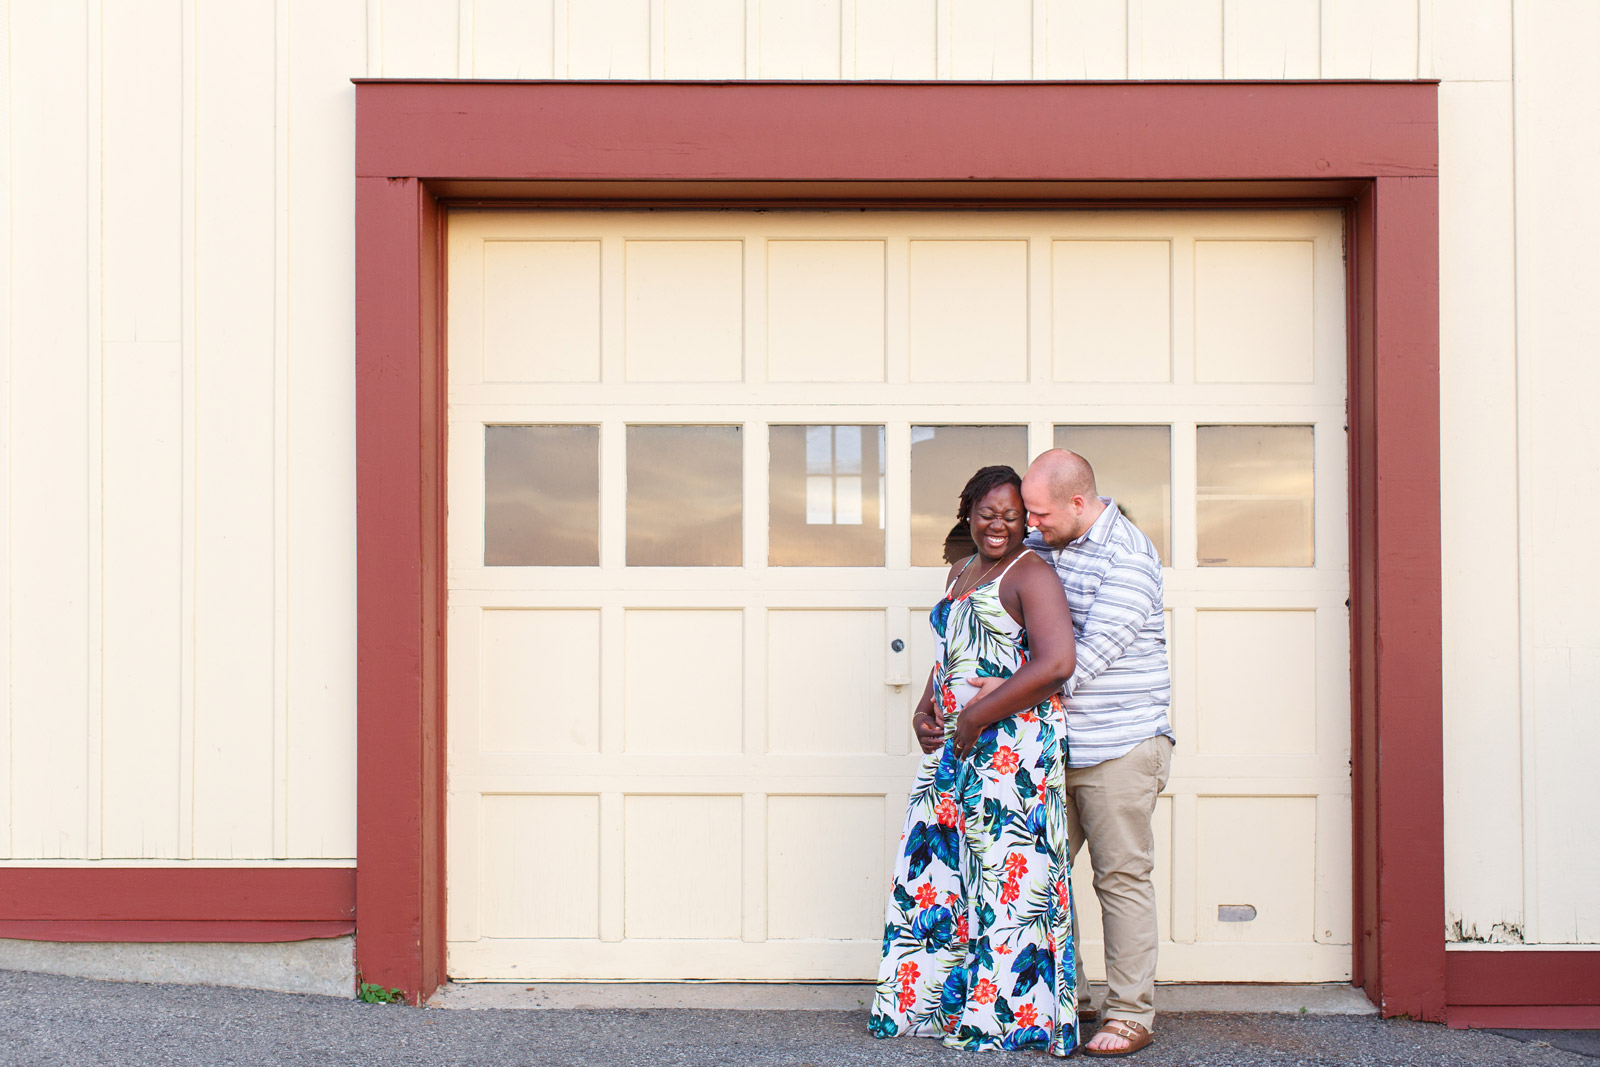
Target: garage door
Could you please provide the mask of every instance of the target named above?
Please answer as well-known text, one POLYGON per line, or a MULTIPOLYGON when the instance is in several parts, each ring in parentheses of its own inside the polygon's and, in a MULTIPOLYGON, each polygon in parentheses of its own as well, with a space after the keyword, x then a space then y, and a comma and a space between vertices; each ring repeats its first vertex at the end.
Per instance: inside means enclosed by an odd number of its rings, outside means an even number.
MULTIPOLYGON (((958 487, 982 463, 1015 465, 1056 444, 1077 450, 1163 553, 1178 751, 1157 819, 1162 979, 1325 981, 1350 975, 1350 859, 1344 295, 1340 213, 1326 212, 457 212, 449 220, 449 970, 456 979, 867 979, 875 974, 887 878, 916 762, 908 715, 932 661, 926 611, 939 594, 958 487)), ((1086 857, 1075 877, 1091 968, 1099 967, 1098 920, 1086 857)))

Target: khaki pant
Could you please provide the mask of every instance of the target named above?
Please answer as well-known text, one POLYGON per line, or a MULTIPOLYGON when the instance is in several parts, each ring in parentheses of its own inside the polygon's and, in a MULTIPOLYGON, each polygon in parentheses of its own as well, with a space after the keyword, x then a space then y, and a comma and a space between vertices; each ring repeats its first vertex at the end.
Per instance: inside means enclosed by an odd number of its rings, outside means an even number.
MULTIPOLYGON (((1157 797, 1168 781, 1173 745, 1168 737, 1158 734, 1121 756, 1091 767, 1066 769, 1065 784, 1070 849, 1075 863, 1080 847, 1087 843, 1094 873, 1093 883, 1102 911, 1108 987, 1102 1017, 1135 1022, 1153 1030, 1154 994, 1158 935, 1155 893, 1152 879, 1154 843, 1151 823, 1157 797)), ((1080 1005, 1090 1004, 1080 951, 1077 955, 1077 985, 1080 1005)))

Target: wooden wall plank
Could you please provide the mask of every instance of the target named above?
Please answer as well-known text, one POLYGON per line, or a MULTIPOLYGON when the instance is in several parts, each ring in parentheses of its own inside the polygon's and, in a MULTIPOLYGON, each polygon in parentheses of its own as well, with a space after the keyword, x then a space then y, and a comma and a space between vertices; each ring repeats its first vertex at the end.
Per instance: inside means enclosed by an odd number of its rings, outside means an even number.
POLYGON ((83 856, 86 845, 89 646, 88 611, 89 500, 88 345, 89 310, 86 13, 84 6, 25 4, 10 10, 11 86, 28 86, 11 97, 11 260, 27 267, 12 277, 10 394, 11 706, 12 856, 50 858, 83 856))
POLYGON ((1024 80, 1032 77, 1032 5, 1030 0, 951 0, 951 68, 953 77, 960 80, 1024 80))
POLYGON ((182 472, 182 347, 178 341, 159 342, 107 342, 103 349, 102 516, 103 543, 102 856, 171 859, 179 854, 181 558, 182 472))
POLYGON ((1053 79, 1120 79, 1127 76, 1127 38, 1128 0, 1035 0, 1046 7, 1046 67, 1041 76, 1053 79))
POLYGON ((1600 166, 1600 69, 1592 60, 1592 44, 1600 35, 1600 10, 1590 4, 1517 5, 1515 115, 1518 325, 1519 495, 1523 691, 1524 829, 1529 845, 1524 876, 1528 897, 1527 940, 1547 943, 1600 942, 1600 899, 1592 889, 1600 877, 1600 810, 1592 801, 1593 770, 1582 738, 1593 729, 1595 688, 1600 685, 1600 619, 1593 610, 1593 591, 1600 586, 1600 562, 1589 548, 1600 512, 1600 467, 1593 460, 1593 397, 1600 388, 1600 362, 1588 357, 1600 332, 1600 312, 1592 296, 1600 287, 1600 267, 1592 252, 1593 236, 1600 233, 1600 205, 1592 195, 1593 175, 1600 166))
POLYGON ((1446 461, 1441 468, 1446 821, 1446 903, 1448 928, 1463 938, 1514 938, 1523 916, 1521 774, 1506 744, 1520 733, 1517 569, 1483 565, 1505 554, 1508 530, 1479 520, 1489 487, 1516 485, 1515 224, 1512 161, 1512 95, 1509 83, 1447 83, 1440 87, 1440 297, 1441 309, 1440 418, 1446 461))
POLYGON ((271 857, 273 848, 275 625, 275 284, 275 11, 269 3, 245 8, 201 8, 197 14, 196 309, 195 431, 196 563, 194 852, 199 858, 271 857))
POLYGON ((1320 60, 1320 0, 1225 0, 1224 20, 1225 42, 1225 73, 1227 77, 1251 79, 1310 79, 1318 77, 1320 60))
MULTIPOLYGON (((1429 69, 1419 71, 1419 76, 1438 78, 1445 81, 1484 80, 1506 80, 1512 76, 1512 0, 1420 0, 1427 12, 1427 20, 1433 32, 1422 43, 1428 51, 1429 69)), ((1576 15, 1577 6, 1569 9, 1576 15)))
POLYGON ((182 6, 180 0, 166 0, 138 8, 112 4, 103 8, 102 48, 101 459, 102 512, 101 777, 102 855, 121 857, 174 857, 179 854, 181 657, 183 384, 181 375, 182 297, 182 6))
POLYGON ((292 857, 342 858, 355 856, 355 500, 353 347, 354 343, 354 188, 348 163, 354 128, 354 91, 344 74, 361 63, 365 29, 360 9, 330 8, 318 0, 294 0, 291 6, 288 291, 288 376, 292 389, 287 412, 288 462, 287 566, 288 854, 292 857))
MULTIPOLYGON (((4 598, 4 610, 0 612, 0 640, 4 641, 5 654, 0 656, 0 859, 11 856, 11 734, 12 706, 10 640, 12 625, 10 563, 11 495, 8 476, 6 490, 0 493, 0 591, 4 598)), ((12 273, 13 254, 11 137, 0 138, 0 204, 6 205, 6 210, 0 212, 0 241, 8 253, 0 258, 0 292, 5 294, 4 308, 7 322, 11 321, 13 308, 12 273)), ((0 129, 12 130, 11 33, 8 1, 5 7, 8 16, 0 24, 0 129)), ((10 430, 11 368, 14 357, 13 336, 8 328, 5 340, 5 374, 0 376, 0 411, 6 415, 6 430, 0 433, 0 469, 9 472, 12 452, 10 430)))
POLYGON ((651 76, 650 53, 650 0, 565 0, 565 42, 558 37, 556 46, 564 52, 566 76, 576 79, 645 79, 651 76))
POLYGON ((661 6, 662 25, 657 30, 661 37, 664 60, 663 75, 668 78, 741 78, 745 76, 747 0, 664 0, 661 6))
POLYGON ((853 38, 854 77, 861 79, 932 79, 936 73, 937 25, 937 0, 857 0, 854 11, 853 38))
POLYGON ((451 78, 459 76, 459 3, 472 0, 381 0, 382 76, 412 78, 451 78))
POLYGON ((759 70, 753 73, 753 77, 775 79, 834 79, 840 77, 842 22, 841 0, 751 0, 760 13, 751 15, 759 19, 759 70))
MULTIPOLYGON (((550 78, 553 72, 555 0, 462 0, 473 12, 471 48, 472 62, 470 76, 480 78, 550 78)), ((336 24, 330 28, 337 34, 344 23, 351 20, 352 12, 341 12, 315 21, 318 28, 326 21, 336 24)), ((319 12, 327 12, 326 7, 318 5, 319 12)))
POLYGON ((1223 0, 1130 0, 1128 60, 1128 77, 1143 79, 1212 79, 1223 77, 1223 0))
POLYGON ((1409 79, 1417 77, 1418 35, 1418 12, 1415 0, 1322 0, 1321 75, 1326 78, 1409 79))
POLYGON ((180 0, 153 0, 136 6, 109 4, 104 9, 101 143, 103 175, 102 232, 102 335, 107 342, 174 341, 181 339, 181 265, 182 9, 180 0))

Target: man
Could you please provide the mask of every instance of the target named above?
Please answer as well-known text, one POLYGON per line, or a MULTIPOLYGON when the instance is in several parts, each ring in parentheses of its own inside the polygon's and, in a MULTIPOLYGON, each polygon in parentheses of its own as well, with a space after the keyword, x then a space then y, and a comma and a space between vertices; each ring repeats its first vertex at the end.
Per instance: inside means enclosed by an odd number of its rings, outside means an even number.
MULTIPOLYGON (((1070 846, 1074 859, 1086 842, 1094 870, 1094 886, 1102 908, 1108 989, 1103 1006, 1105 1022, 1083 1049, 1090 1056, 1128 1055, 1150 1043, 1154 1022, 1154 986, 1158 935, 1153 881, 1154 842, 1151 822, 1157 796, 1167 783, 1174 740, 1169 720, 1170 676, 1167 662, 1161 562, 1151 540, 1123 517, 1111 499, 1099 496, 1090 464, 1077 454, 1056 448, 1037 457, 1022 480, 1022 496, 1033 532, 1025 543, 1054 565, 1067 595, 1075 629, 1077 668, 1066 686, 1068 761, 1065 784, 1070 846)), ((942 724, 919 719, 914 724, 925 751, 942 742, 942 724)), ((1080 1011, 1091 1004, 1079 953, 1077 969, 1080 1011)), ((1005 688, 1001 680, 970 680, 983 686, 982 700, 1005 688)))

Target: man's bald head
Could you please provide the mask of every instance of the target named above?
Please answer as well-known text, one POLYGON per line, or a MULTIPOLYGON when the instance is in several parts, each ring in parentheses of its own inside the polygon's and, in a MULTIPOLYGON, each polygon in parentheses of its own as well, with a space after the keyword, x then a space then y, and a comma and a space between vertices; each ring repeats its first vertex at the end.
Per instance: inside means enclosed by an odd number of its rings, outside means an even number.
POLYGON ((1065 503, 1075 496, 1081 496, 1093 499, 1098 495, 1092 466, 1081 456, 1068 450, 1056 448, 1046 451, 1035 459, 1028 469, 1028 476, 1034 476, 1036 472, 1053 499, 1058 503, 1065 503))
POLYGON ((1099 498, 1092 467, 1081 455, 1062 449, 1053 449, 1043 453, 1033 461, 1022 481, 1022 496, 1029 513, 1029 521, 1051 547, 1058 548, 1082 535, 1105 508, 1099 498))

